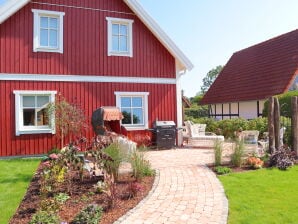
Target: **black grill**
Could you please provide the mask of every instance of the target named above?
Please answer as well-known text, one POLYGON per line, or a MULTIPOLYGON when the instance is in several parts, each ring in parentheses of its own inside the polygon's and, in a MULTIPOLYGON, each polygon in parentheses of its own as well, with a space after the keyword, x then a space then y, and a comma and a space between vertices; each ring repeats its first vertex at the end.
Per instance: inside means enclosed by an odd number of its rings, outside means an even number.
POLYGON ((176 125, 174 121, 155 121, 154 124, 154 131, 156 139, 156 144, 157 148, 171 148, 175 146, 176 140, 176 125))

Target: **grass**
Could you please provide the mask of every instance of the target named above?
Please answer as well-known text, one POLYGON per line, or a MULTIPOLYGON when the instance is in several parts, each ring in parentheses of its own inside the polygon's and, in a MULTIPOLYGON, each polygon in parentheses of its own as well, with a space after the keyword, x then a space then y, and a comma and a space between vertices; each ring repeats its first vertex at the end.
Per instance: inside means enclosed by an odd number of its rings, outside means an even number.
POLYGON ((298 223, 298 196, 297 192, 298 186, 298 166, 295 166, 287 171, 281 171, 277 169, 265 169, 243 173, 236 173, 218 177, 224 185, 225 191, 229 201, 229 218, 228 223, 231 224, 265 224, 263 223, 277 224, 283 223, 290 224, 298 223))
POLYGON ((39 164, 40 160, 36 159, 13 159, 11 160, 0 160, 0 209, 1 213, 0 218, 0 223, 8 223, 10 218, 15 212, 18 206, 25 194, 33 175, 39 164))

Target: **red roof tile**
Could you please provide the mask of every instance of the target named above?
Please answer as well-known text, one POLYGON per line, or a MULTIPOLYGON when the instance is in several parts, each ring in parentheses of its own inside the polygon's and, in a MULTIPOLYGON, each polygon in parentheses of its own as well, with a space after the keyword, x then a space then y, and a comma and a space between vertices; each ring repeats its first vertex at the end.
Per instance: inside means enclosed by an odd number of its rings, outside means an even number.
POLYGON ((208 104, 256 100, 264 99, 277 94, 283 93, 288 90, 298 71, 298 30, 290 32, 250 47, 234 53, 226 65, 201 101, 201 104, 208 104))

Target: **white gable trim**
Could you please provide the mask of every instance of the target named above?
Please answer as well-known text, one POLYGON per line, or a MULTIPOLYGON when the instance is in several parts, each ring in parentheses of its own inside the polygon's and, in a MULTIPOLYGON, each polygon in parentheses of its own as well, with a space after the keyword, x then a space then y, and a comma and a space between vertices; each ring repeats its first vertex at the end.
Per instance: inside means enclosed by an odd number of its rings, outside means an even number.
POLYGON ((157 23, 143 8, 140 3, 136 0, 124 0, 124 1, 131 9, 141 20, 147 27, 158 39, 167 49, 176 59, 176 64, 178 61, 178 67, 180 71, 186 70, 192 70, 194 66, 191 62, 186 56, 169 37, 160 27, 157 23))
POLYGON ((0 7, 0 24, 2 23, 16 12, 28 3, 31 0, 8 0, 10 1, 6 1, 6 3, 2 4, 4 5, 0 7))
MULTIPOLYGON (((123 0, 130 8, 140 19, 147 27, 157 38, 164 46, 173 56, 176 60, 176 67, 181 71, 188 70, 192 70, 193 66, 191 62, 186 56, 176 45, 160 27, 155 21, 143 8, 140 3, 136 0, 123 0)), ((0 7, 0 24, 2 23, 20 9, 31 0, 8 0, 4 5, 0 7)))

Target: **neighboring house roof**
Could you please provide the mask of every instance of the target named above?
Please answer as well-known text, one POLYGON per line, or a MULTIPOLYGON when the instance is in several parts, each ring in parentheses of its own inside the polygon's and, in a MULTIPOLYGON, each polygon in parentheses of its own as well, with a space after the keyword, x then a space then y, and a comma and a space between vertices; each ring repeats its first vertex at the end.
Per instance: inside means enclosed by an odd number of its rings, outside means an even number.
POLYGON ((190 108, 191 106, 191 102, 186 98, 188 97, 182 96, 182 102, 184 107, 186 108, 190 108))
MULTIPOLYGON (((143 8, 137 0, 123 0, 128 6, 138 17, 156 37, 173 56, 176 60, 176 63, 179 70, 192 70, 193 66, 191 62, 186 56, 176 45, 160 27, 154 20, 143 8)), ((10 0, 3 4, 0 8, 0 24, 2 23, 11 16, 19 10, 25 5, 31 1, 29 0, 10 0)))
POLYGON ((266 41, 234 53, 217 78, 211 86, 203 98, 200 104, 209 104, 257 100, 265 99, 271 96, 283 93, 287 91, 293 82, 297 74, 298 64, 298 29, 266 41))

